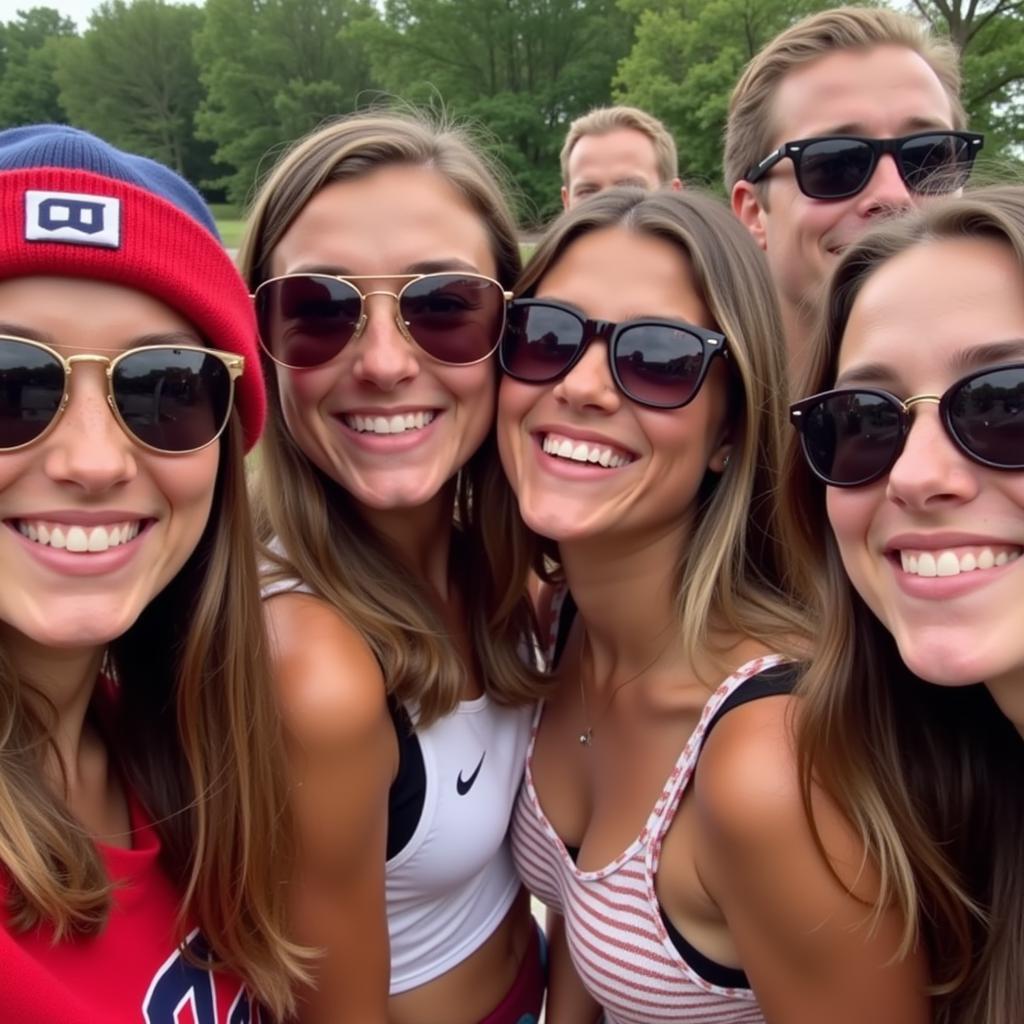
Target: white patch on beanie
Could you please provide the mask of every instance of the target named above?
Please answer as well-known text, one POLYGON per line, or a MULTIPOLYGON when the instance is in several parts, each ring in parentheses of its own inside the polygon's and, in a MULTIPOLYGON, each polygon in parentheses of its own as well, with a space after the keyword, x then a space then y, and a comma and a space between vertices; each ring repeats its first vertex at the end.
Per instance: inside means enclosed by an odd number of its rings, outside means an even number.
POLYGON ((62 242, 73 244, 116 249, 120 247, 120 199, 95 195, 33 190, 27 190, 25 194, 26 211, 25 236, 26 241, 62 242))

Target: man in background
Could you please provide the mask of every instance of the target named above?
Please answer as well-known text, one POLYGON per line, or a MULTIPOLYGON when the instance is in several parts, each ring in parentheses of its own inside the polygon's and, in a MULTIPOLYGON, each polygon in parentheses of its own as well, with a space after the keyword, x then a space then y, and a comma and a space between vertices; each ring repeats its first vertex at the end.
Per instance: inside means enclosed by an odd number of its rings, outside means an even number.
POLYGON ((966 179, 981 139, 962 132, 967 118, 960 99, 961 78, 957 53, 950 43, 932 36, 922 22, 888 10, 846 7, 823 12, 800 21, 773 39, 749 63, 732 94, 725 137, 724 176, 734 211, 766 252, 781 303, 792 379, 799 381, 812 328, 817 296, 843 250, 881 219, 958 189, 966 179))
POLYGON ((639 109, 627 106, 615 106, 595 109, 573 121, 567 134, 560 156, 563 183, 561 193, 563 207, 568 209, 589 196, 614 185, 633 185, 653 190, 662 187, 681 188, 675 141, 660 120, 639 109))

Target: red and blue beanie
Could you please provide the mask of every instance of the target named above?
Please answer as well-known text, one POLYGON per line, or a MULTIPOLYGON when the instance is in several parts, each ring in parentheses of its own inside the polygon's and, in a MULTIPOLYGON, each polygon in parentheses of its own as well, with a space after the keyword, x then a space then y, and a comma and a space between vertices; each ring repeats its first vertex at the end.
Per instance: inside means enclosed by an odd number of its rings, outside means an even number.
POLYGON ((245 371, 236 384, 236 399, 247 450, 258 440, 265 419, 266 403, 254 313, 247 287, 221 243, 214 221, 200 194, 179 175, 153 160, 123 152, 89 133, 64 125, 35 125, 0 131, 0 279, 40 275, 90 278, 124 285, 153 295, 186 317, 212 347, 244 356, 245 371))

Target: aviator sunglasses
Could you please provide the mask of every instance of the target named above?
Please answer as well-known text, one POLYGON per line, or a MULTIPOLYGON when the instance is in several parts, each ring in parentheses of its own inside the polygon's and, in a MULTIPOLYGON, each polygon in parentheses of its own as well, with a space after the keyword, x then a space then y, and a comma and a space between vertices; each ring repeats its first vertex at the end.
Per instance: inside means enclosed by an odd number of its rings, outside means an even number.
POLYGON ((653 408, 670 409, 685 406, 697 395, 713 358, 719 354, 726 356, 726 338, 720 333, 678 321, 654 318, 640 318, 617 323, 588 319, 573 307, 551 300, 524 298, 510 302, 507 326, 498 349, 501 368, 510 378, 529 383, 546 383, 565 377, 578 362, 594 339, 606 341, 611 374, 620 391, 635 402, 653 408))
POLYGON ((887 474, 901 454, 911 426, 911 409, 922 403, 938 404, 940 420, 951 440, 966 457, 985 467, 1004 470, 1024 470, 1024 363, 980 370, 957 381, 942 395, 918 395, 902 400, 886 391, 872 388, 846 388, 820 393, 791 405, 790 420, 799 432, 803 453, 812 472, 826 484, 835 487, 855 487, 872 483, 887 474))
POLYGON ((435 361, 451 365, 473 365, 493 355, 505 323, 506 304, 511 295, 495 280, 475 273, 447 272, 443 273, 343 277, 316 273, 284 275, 261 283, 253 295, 262 346, 274 363, 293 369, 309 369, 322 366, 334 359, 351 340, 359 338, 366 324, 365 300, 374 295, 388 295, 397 303, 396 325, 406 339, 435 361), (384 280, 405 281, 398 292, 381 290, 361 291, 354 282, 384 280))
POLYGON ((112 358, 91 353, 65 357, 41 342, 0 335, 0 451, 15 451, 40 439, 54 427, 68 403, 73 365, 88 362, 105 366, 109 406, 123 431, 140 446, 164 454, 184 454, 202 449, 218 438, 225 428, 232 406, 235 380, 244 372, 244 357, 231 353, 191 346, 154 345, 129 349, 112 358))
POLYGON ((983 147, 983 135, 961 131, 933 130, 899 137, 882 139, 841 135, 823 136, 784 143, 749 170, 744 178, 751 183, 757 183, 779 162, 787 158, 792 159, 797 185, 803 194, 813 199, 836 200, 852 196, 863 190, 870 180, 882 156, 889 153, 894 159, 900 175, 909 192, 924 195, 947 194, 963 187, 969 177, 976 154, 983 147))

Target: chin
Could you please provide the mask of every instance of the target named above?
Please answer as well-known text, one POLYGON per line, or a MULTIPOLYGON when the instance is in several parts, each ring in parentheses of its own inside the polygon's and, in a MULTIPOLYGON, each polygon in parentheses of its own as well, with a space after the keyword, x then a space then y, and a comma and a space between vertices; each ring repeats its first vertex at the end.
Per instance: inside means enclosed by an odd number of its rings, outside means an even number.
POLYGON ((925 681, 940 686, 955 687, 972 685, 984 681, 997 672, 997 668, 989 659, 964 650, 951 650, 947 647, 926 650, 916 645, 908 647, 900 643, 899 648, 904 662, 913 673, 925 681))

